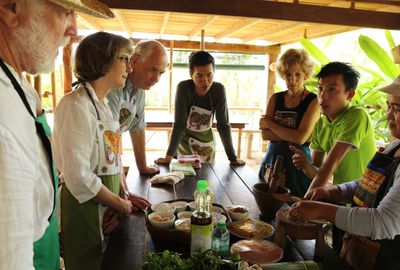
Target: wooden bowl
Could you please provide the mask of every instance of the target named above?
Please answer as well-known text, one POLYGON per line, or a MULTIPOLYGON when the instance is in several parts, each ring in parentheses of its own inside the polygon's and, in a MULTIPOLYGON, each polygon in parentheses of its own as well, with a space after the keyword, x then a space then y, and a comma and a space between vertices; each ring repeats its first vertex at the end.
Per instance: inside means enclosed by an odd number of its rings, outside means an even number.
MULTIPOLYGON (((281 207, 284 203, 284 201, 281 201, 272 196, 268 191, 269 185, 266 183, 259 182, 261 183, 257 183, 252 187, 254 197, 261 214, 266 217, 269 218, 274 218, 276 214, 276 213, 281 207)), ((287 188, 279 186, 277 192, 275 193, 279 193, 288 194, 291 192, 287 188)))

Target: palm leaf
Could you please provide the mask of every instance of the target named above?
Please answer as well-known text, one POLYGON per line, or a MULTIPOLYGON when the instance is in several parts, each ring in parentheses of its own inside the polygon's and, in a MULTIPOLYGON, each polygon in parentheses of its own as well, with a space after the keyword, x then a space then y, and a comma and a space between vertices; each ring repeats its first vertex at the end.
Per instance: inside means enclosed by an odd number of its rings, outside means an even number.
POLYGON ((317 61, 322 65, 325 65, 330 62, 330 60, 325 54, 322 50, 321 50, 315 45, 310 41, 306 39, 301 39, 300 42, 301 44, 308 53, 317 61))

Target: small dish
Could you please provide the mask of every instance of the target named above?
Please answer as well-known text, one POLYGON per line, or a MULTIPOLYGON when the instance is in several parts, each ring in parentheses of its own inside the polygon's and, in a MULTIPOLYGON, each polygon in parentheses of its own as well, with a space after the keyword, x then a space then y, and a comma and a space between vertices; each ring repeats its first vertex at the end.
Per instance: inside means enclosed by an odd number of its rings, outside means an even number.
POLYGON ((191 211, 194 211, 196 207, 196 202, 194 201, 192 201, 188 204, 191 211))
POLYGON ((171 203, 175 208, 175 212, 178 213, 182 211, 185 211, 187 209, 188 203, 185 201, 176 201, 171 203))
POLYGON ((230 205, 226 207, 226 209, 232 220, 235 221, 246 219, 248 217, 249 213, 248 209, 245 206, 241 205, 230 205))
POLYGON ((172 228, 175 220, 175 216, 173 213, 163 212, 154 212, 150 214, 149 213, 148 217, 150 224, 155 227, 162 228, 172 228))
POLYGON ((185 218, 181 219, 177 219, 175 222, 175 229, 181 231, 187 232, 190 233, 191 225, 191 219, 189 218, 185 218))
POLYGON ((156 203, 151 205, 151 208, 153 212, 165 212, 173 214, 175 213, 175 206, 169 203, 156 203))
POLYGON ((213 205, 212 207, 212 211, 213 213, 217 213, 221 214, 223 211, 223 209, 221 207, 213 205))
POLYGON ((265 222, 257 220, 247 219, 245 220, 237 221, 229 223, 227 227, 231 233, 239 237, 244 238, 250 239, 255 238, 259 239, 269 237, 274 233, 274 229, 273 226, 265 222))
POLYGON ((191 218, 193 212, 189 211, 180 211, 182 212, 178 212, 177 215, 178 219, 191 218))

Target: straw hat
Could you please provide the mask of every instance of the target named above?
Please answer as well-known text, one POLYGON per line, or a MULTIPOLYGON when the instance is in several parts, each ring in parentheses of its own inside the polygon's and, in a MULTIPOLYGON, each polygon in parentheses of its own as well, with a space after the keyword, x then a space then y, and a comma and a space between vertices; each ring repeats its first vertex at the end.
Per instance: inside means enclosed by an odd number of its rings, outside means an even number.
POLYGON ((384 87, 379 89, 379 91, 381 91, 390 95, 396 96, 400 96, 400 75, 397 77, 396 77, 392 83, 384 87))
POLYGON ((67 9, 72 9, 76 11, 80 12, 97 17, 109 19, 110 18, 114 18, 114 15, 110 9, 104 4, 99 1, 95 0, 50 0, 50 1, 67 9))

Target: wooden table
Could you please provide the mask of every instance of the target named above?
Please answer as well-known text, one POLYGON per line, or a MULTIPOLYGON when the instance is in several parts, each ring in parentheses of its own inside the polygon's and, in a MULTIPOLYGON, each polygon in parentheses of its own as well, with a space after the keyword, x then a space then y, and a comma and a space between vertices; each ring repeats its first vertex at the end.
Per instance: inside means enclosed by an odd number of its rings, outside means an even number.
MULTIPOLYGON (((250 167, 246 166, 235 167, 227 164, 217 163, 219 164, 203 164, 203 166, 197 173, 197 177, 187 177, 175 185, 175 188, 169 185, 165 185, 151 186, 149 182, 149 176, 143 176, 138 174, 136 170, 131 169, 127 177, 128 186, 130 191, 145 197, 153 203, 181 198, 189 199, 193 199, 193 194, 196 188, 197 179, 206 179, 210 182, 211 189, 214 193, 214 202, 225 206, 232 204, 241 204, 247 206, 249 210, 249 217, 255 219, 260 219, 258 208, 251 191, 252 185, 258 182, 258 176, 250 167)), ((104 256, 102 269, 108 270, 130 270, 139 269, 145 260, 147 253, 156 250, 154 243, 146 228, 144 215, 142 212, 138 212, 123 220, 110 236, 109 243, 105 252, 104 256)), ((314 252, 314 240, 290 240, 285 249, 283 261, 313 260, 314 252)), ((329 248, 326 248, 324 260, 327 266, 323 269, 346 269, 329 248)), ((168 167, 161 165, 161 173, 168 173, 168 167)), ((230 242, 238 240, 233 236, 230 242)))
MULTIPOLYGON (((151 119, 153 120, 146 119, 146 125, 147 123, 146 129, 168 129, 172 130, 173 125, 174 123, 173 116, 171 115, 161 115, 155 119, 151 119)), ((239 119, 231 119, 230 122, 231 128, 236 129, 238 129, 237 155, 240 160, 241 154, 241 145, 243 130, 244 129, 247 122, 239 119)), ((216 123, 214 122, 212 126, 214 128, 216 128, 216 123)), ((168 135, 168 140, 170 140, 170 135, 168 135)))

